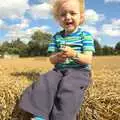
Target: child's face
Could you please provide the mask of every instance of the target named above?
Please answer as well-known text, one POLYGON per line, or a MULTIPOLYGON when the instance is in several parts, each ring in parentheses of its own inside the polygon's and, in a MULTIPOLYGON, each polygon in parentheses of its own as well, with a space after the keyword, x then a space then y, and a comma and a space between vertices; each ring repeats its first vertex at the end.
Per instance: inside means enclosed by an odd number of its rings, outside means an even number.
POLYGON ((66 33, 72 33, 79 25, 83 19, 83 16, 80 12, 80 7, 79 3, 80 4, 78 0, 66 0, 66 1, 64 0, 64 2, 60 7, 58 13, 59 11, 58 20, 61 26, 62 27, 64 28, 66 33))

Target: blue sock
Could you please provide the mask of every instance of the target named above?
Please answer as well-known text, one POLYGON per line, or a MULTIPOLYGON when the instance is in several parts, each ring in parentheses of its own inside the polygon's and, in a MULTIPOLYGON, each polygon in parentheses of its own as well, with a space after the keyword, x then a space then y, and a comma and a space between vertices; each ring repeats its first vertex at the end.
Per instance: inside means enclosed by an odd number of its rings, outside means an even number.
POLYGON ((43 117, 39 116, 33 118, 36 120, 45 120, 43 117))

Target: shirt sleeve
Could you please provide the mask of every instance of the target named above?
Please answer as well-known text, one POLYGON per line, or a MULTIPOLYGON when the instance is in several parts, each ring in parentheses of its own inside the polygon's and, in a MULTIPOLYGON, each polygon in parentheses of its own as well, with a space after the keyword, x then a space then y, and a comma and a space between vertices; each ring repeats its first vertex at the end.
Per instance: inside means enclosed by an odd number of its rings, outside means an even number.
POLYGON ((93 37, 92 36, 89 32, 83 32, 83 54, 85 52, 89 52, 87 51, 91 52, 95 52, 94 41, 93 37))
POLYGON ((55 36, 53 36, 51 40, 51 42, 48 46, 48 51, 47 49, 48 53, 52 53, 56 52, 56 48, 57 49, 55 36))

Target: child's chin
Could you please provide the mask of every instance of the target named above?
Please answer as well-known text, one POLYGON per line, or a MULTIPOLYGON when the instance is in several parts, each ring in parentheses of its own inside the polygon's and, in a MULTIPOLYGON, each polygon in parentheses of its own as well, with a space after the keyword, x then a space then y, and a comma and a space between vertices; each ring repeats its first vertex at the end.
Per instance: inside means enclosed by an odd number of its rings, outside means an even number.
POLYGON ((68 29, 67 32, 70 33, 74 32, 75 29, 68 29))

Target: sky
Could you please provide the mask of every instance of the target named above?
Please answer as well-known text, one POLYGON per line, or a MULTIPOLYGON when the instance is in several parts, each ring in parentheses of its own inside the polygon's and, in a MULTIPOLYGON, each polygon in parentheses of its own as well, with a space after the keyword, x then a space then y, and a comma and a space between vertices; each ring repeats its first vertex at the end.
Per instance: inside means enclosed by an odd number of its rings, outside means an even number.
MULTIPOLYGON (((44 32, 48 32, 52 34, 54 34, 60 30, 61 30, 58 23, 54 19, 51 13, 49 0, 0 0, 0 44, 4 41, 8 41, 15 40, 19 37, 23 42, 28 43, 31 39, 31 35, 37 30, 41 30, 44 32)), ((85 3, 85 22, 81 27, 85 30, 89 31, 93 36, 93 37, 97 39, 102 46, 106 45, 114 47, 116 43, 120 42, 120 12, 119 14, 120 8, 120 0, 86 0, 85 3)))

